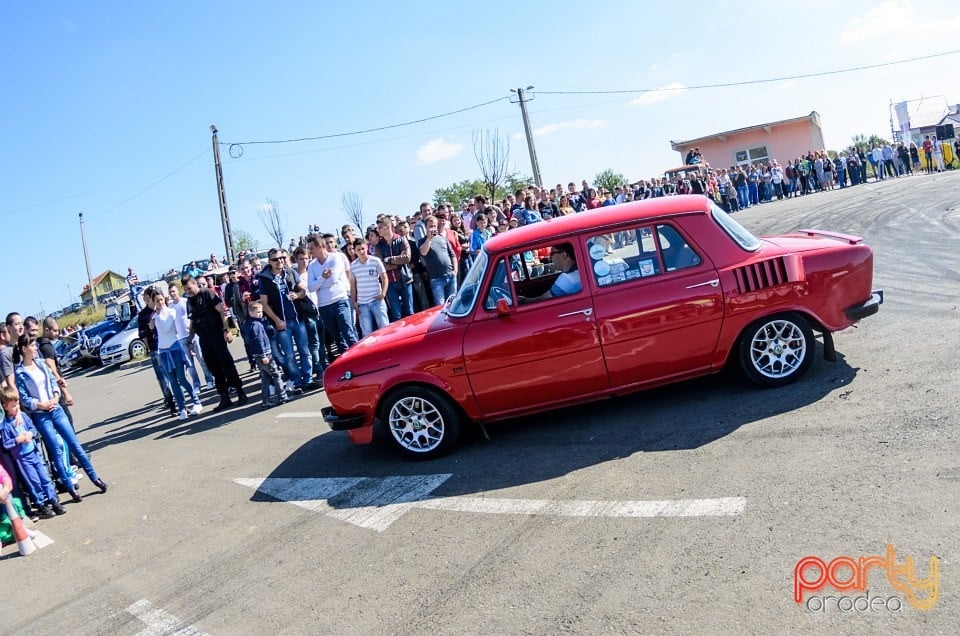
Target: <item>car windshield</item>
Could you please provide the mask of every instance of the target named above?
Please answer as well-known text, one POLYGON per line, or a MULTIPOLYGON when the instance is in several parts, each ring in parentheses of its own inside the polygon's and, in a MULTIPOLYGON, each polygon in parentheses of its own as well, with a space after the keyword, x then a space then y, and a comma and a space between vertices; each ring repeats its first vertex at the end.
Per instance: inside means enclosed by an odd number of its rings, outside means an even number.
POLYGON ((749 251, 755 251, 761 247, 760 240, 729 215, 721 208, 711 201, 710 204, 712 217, 728 236, 743 249, 749 251))
POLYGON ((481 249, 468 272, 459 290, 450 303, 446 313, 451 316, 460 317, 468 315, 475 303, 479 288, 483 280, 488 261, 488 257, 485 249, 481 249))

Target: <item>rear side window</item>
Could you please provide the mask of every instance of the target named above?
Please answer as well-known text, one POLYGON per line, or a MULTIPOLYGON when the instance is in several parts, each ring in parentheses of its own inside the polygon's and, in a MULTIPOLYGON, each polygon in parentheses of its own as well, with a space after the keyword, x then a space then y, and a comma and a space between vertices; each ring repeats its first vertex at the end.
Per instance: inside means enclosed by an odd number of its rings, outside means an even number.
POLYGON ((638 279, 657 276, 661 274, 699 265, 702 261, 700 256, 673 226, 664 224, 646 226, 608 234, 596 235, 589 238, 587 244, 592 273, 598 286, 603 287, 638 279))

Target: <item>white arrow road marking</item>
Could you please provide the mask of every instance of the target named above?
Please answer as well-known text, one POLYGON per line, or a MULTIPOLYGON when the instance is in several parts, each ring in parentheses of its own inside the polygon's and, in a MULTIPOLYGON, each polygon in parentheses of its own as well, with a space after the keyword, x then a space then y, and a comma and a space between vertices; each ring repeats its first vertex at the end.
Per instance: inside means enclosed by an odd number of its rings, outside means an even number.
POLYGON ((155 607, 147 600, 142 599, 126 608, 126 612, 132 615, 145 624, 147 628, 139 632, 136 636, 166 636, 171 635, 178 636, 206 636, 206 634, 191 625, 185 625, 183 621, 163 610, 155 607))
POLYGON ((530 514, 584 517, 629 517, 636 518, 714 516, 735 516, 743 513, 747 499, 742 497, 648 501, 566 501, 469 497, 464 496, 430 497, 430 493, 453 475, 447 474, 412 476, 392 476, 381 478, 236 478, 235 482, 280 500, 362 527, 381 532, 412 508, 494 514, 530 514))

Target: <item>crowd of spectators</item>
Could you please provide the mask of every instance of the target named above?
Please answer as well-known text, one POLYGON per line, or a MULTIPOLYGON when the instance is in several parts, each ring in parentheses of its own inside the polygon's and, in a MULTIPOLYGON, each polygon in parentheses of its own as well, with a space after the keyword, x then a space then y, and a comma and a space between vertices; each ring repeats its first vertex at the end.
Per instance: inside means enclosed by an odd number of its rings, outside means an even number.
POLYGON ((59 338, 59 327, 55 318, 48 316, 41 321, 31 316, 24 318, 18 313, 10 312, 0 328, 0 402, 4 410, 0 429, 0 536, 5 542, 11 538, 5 503, 11 497, 15 514, 37 520, 66 514, 57 490, 67 493, 75 504, 83 501, 78 488, 81 468, 93 485, 105 494, 108 487, 94 468, 91 459, 76 437, 71 409, 73 402, 67 380, 61 375, 54 344, 59 338))

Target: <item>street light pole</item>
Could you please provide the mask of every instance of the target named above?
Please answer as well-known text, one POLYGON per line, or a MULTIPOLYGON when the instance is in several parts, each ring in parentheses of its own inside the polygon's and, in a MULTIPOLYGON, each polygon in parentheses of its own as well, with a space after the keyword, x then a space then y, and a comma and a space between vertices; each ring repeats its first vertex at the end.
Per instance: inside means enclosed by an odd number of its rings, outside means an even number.
POLYGON ((235 259, 233 240, 226 200, 220 156, 217 129, 215 125, 211 125, 210 130, 212 134, 212 139, 218 195, 222 227, 227 263, 233 263, 235 259))
MULTIPOLYGON (((542 188, 542 181, 537 157, 531 130, 528 112, 526 106, 527 101, 524 95, 524 89, 520 88, 516 89, 510 89, 517 94, 522 116, 534 180, 537 187, 542 188)), ((525 90, 532 90, 534 86, 528 86, 525 90)))
POLYGON ((85 235, 85 230, 82 212, 79 212, 79 217, 81 236, 85 260, 89 288, 94 308, 98 308, 98 301, 96 291, 93 285, 93 281, 85 235))

